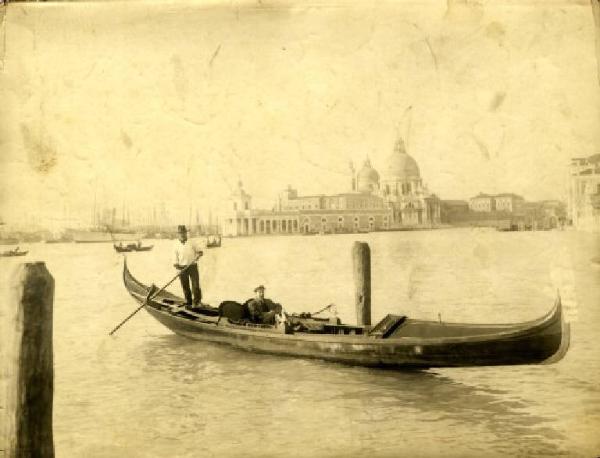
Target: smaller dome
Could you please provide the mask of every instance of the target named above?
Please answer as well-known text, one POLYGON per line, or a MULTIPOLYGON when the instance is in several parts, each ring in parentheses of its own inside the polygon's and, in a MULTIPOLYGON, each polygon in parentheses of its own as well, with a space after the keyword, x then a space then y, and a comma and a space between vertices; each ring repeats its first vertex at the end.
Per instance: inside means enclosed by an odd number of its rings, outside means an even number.
POLYGON ((378 183, 380 178, 378 173, 372 166, 369 159, 367 158, 357 176, 358 180, 367 180, 372 181, 378 183))
POLYGON ((361 169, 357 175, 357 187, 359 192, 370 192, 374 190, 379 187, 379 182, 380 178, 378 172, 372 167, 369 159, 367 158, 364 163, 361 169))

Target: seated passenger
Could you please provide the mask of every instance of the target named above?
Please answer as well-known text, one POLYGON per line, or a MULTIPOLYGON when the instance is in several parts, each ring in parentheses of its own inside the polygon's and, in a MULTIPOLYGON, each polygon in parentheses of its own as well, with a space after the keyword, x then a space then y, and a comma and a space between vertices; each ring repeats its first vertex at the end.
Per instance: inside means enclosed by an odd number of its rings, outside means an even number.
POLYGON ((263 324, 275 324, 275 316, 281 313, 282 309, 281 305, 274 302, 264 297, 265 287, 262 284, 254 289, 255 295, 256 297, 247 302, 247 305, 251 321, 263 324))

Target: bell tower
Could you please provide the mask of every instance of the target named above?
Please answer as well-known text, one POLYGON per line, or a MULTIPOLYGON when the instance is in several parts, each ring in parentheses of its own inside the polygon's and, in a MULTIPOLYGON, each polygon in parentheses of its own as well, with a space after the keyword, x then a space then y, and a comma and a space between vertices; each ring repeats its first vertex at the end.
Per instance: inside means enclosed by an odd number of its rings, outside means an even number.
POLYGON ((243 186, 241 179, 238 182, 238 186, 232 195, 231 200, 231 205, 233 205, 229 208, 235 212, 240 211, 251 210, 251 196, 244 191, 243 186))

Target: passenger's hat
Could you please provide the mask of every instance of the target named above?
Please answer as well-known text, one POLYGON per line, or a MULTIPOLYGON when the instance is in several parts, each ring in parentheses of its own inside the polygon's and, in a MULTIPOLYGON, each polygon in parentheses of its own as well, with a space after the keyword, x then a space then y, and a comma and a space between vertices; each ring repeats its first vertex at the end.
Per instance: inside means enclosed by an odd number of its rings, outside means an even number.
POLYGON ((178 232, 181 233, 187 233, 187 229, 185 225, 179 225, 178 228, 178 232))
POLYGON ((260 285, 258 286, 254 289, 254 292, 258 292, 259 290, 263 290, 264 292, 265 288, 263 285, 260 285))

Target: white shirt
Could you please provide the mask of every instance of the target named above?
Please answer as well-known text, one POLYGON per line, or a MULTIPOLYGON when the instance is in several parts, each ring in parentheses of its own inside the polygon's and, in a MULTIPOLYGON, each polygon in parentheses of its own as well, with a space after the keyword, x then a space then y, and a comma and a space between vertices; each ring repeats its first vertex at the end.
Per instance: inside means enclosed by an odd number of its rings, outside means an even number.
POLYGON ((180 240, 176 240, 174 246, 174 260, 173 264, 178 264, 182 266, 186 266, 191 263, 196 261, 196 257, 200 250, 193 241, 188 239, 183 245, 180 240))

